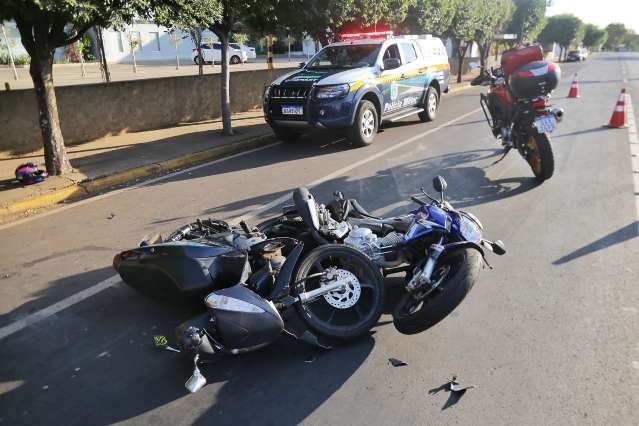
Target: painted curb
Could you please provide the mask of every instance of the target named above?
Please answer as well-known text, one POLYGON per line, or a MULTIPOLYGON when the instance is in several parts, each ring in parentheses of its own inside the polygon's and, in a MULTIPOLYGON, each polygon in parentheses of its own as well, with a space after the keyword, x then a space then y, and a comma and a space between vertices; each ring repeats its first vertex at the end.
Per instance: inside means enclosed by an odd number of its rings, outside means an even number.
POLYGON ((185 155, 180 157, 129 169, 114 174, 70 184, 66 187, 49 191, 27 198, 13 202, 0 208, 0 216, 17 213, 49 206, 65 201, 72 201, 82 197, 89 196, 124 183, 178 169, 197 165, 216 158, 248 150, 276 141, 275 134, 266 134, 212 148, 207 150, 185 155))

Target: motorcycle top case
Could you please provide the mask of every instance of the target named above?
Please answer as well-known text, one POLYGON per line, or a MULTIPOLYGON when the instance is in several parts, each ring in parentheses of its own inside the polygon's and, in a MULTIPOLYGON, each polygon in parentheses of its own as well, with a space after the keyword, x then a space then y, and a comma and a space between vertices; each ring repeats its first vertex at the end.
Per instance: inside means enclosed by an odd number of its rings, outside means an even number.
POLYGON ((509 87, 512 94, 517 98, 533 98, 546 95, 556 88, 561 76, 561 71, 559 65, 553 62, 543 61, 534 61, 513 71, 509 79, 509 87))
POLYGON ((519 46, 503 52, 501 59, 501 64, 505 78, 507 81, 512 72, 525 65, 534 61, 540 61, 544 59, 542 46, 538 44, 526 46, 519 46))

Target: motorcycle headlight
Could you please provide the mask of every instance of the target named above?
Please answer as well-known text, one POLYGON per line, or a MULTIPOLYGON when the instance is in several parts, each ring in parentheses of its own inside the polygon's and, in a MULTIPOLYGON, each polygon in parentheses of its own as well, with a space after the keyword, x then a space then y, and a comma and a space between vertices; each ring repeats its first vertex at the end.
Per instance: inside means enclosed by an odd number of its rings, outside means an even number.
POLYGON ((348 94, 350 90, 349 84, 341 84, 337 85, 317 86, 316 97, 320 99, 335 98, 342 97, 348 94))

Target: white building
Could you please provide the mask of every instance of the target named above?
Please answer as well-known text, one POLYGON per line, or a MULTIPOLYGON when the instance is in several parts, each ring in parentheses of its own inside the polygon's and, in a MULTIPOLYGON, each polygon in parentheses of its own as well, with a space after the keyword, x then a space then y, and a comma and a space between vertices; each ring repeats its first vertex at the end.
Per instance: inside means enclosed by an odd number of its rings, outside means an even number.
MULTIPOLYGON (((136 23, 119 29, 115 28, 103 29, 103 35, 105 54, 108 62, 130 62, 132 58, 133 46, 135 50, 136 61, 174 61, 177 55, 183 60, 192 60, 192 53, 195 46, 188 32, 184 32, 177 30, 171 32, 165 27, 147 23, 136 23)), ((210 43, 217 40, 216 36, 208 30, 203 32, 202 43, 210 43)))

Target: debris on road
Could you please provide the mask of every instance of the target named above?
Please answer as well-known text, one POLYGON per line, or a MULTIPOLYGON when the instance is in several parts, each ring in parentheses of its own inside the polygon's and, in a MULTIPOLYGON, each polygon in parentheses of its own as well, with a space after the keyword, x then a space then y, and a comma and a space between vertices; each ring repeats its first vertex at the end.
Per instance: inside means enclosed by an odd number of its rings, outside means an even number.
POLYGON ((114 218, 115 216, 115 215, 112 211, 107 218, 105 218, 110 220, 114 218))
POLYGON ((389 362, 393 367, 397 367, 409 365, 407 363, 401 360, 394 358, 389 358, 389 362))
POLYGON ((452 374, 452 377, 445 383, 438 387, 430 389, 429 392, 430 395, 435 395, 441 391, 450 392, 449 397, 442 408, 444 410, 458 403, 461 398, 466 392, 469 389, 473 389, 475 385, 463 386, 457 381, 457 376, 452 374))

